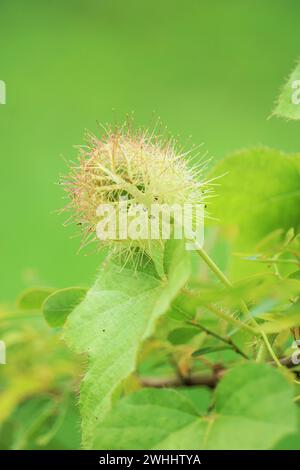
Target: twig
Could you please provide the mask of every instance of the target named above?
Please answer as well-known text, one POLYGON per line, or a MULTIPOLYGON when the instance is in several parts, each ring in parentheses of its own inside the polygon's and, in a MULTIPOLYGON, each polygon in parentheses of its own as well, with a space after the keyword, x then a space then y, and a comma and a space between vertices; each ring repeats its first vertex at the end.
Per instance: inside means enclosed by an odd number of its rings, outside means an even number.
MULTIPOLYGON (((145 387, 164 388, 174 387, 193 386, 206 386, 210 388, 215 388, 219 381, 223 376, 226 372, 227 369, 219 364, 215 364, 213 368, 213 372, 210 374, 196 374, 185 377, 184 376, 178 377, 179 376, 167 377, 140 377, 139 380, 141 385, 145 387)), ((283 366, 290 368, 294 366, 291 362, 290 358, 281 358, 280 361, 283 366)), ((294 401, 300 401, 300 395, 294 398, 294 401)), ((278 365, 273 361, 268 363, 273 366, 278 365)))
POLYGON ((245 358, 245 359, 249 359, 247 355, 233 342, 231 338, 222 337, 213 331, 205 327, 200 324, 193 321, 189 321, 185 322, 197 328, 214 337, 220 341, 226 344, 238 354, 245 358))
POLYGON ((178 377, 140 377, 140 384, 145 387, 164 388, 172 387, 195 386, 205 386, 211 388, 215 388, 225 371, 226 370, 222 368, 218 368, 211 374, 192 375, 188 377, 182 377, 181 379, 178 377))

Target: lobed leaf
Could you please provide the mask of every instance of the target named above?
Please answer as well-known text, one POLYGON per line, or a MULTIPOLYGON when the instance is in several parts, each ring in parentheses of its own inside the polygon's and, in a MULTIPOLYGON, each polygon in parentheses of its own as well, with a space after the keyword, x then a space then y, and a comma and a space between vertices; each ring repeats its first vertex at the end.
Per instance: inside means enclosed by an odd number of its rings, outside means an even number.
MULTIPOLYGON (((214 449, 270 449, 284 436, 297 431, 296 407, 292 400, 293 394, 292 386, 280 372, 267 365, 249 363, 235 368, 227 373, 216 389, 215 396, 216 412, 202 418, 194 404, 197 391, 194 392, 193 403, 179 391, 172 390, 146 389, 137 392, 123 399, 97 428, 93 448, 98 449, 214 449)), ((197 389, 200 398, 201 400, 201 390, 197 389)))
POLYGON ((168 310, 172 301, 181 287, 186 283, 189 276, 189 258, 182 241, 169 241, 165 259, 165 266, 167 279, 163 280, 159 278, 153 264, 149 262, 134 268, 127 265, 123 268, 111 262, 106 266, 101 267, 96 282, 87 294, 85 299, 68 317, 65 329, 65 338, 72 349, 79 353, 88 353, 89 367, 82 383, 80 401, 82 417, 83 443, 84 447, 90 447, 93 439, 95 427, 105 416, 112 406, 113 397, 122 383, 135 369, 139 350, 143 341, 153 333, 157 319, 168 310))

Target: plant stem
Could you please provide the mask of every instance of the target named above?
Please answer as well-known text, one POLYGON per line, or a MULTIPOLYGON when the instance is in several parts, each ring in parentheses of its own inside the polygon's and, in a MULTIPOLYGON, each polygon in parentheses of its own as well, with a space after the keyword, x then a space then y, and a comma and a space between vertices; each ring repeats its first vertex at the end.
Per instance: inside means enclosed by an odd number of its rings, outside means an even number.
POLYGON ((249 260, 252 261, 261 263, 272 264, 278 264, 276 263, 283 264, 294 264, 299 266, 299 261, 292 259, 284 259, 268 258, 264 258, 266 259, 261 259, 249 260))
MULTIPOLYGON (((219 279, 223 284, 230 288, 234 287, 233 286, 231 282, 227 277, 210 257, 203 249, 198 247, 197 252, 200 257, 201 257, 211 270, 219 279)), ((240 299, 240 304, 241 310, 243 313, 248 315, 249 313, 248 309, 244 301, 240 299)))
POLYGON ((197 252, 211 270, 219 279, 225 285, 232 288, 233 286, 229 279, 226 276, 220 269, 216 264, 210 257, 203 249, 198 247, 197 252))
MULTIPOLYGON (((256 335, 260 335, 260 332, 256 331, 256 329, 228 314, 224 312, 213 304, 209 303, 211 304, 206 305, 207 308, 217 316, 221 319, 227 322, 232 324, 238 328, 246 331, 249 333, 256 335)), ((181 288, 182 292, 187 295, 191 297, 195 297, 192 292, 185 288, 181 288)))
MULTIPOLYGON (((202 248, 198 246, 197 251, 198 254, 224 285, 231 288, 234 287, 230 281, 219 268, 210 257, 202 248)), ((258 329, 267 348, 271 356, 277 365, 279 367, 283 367, 274 352, 266 334, 260 329, 255 319, 251 316, 247 306, 245 302, 241 298, 240 303, 241 311, 245 314, 250 317, 251 322, 253 323, 254 327, 258 329)))
POLYGON ((261 363, 266 359, 267 351, 266 345, 263 341, 260 346, 256 357, 256 362, 261 363))
POLYGON ((245 358, 245 359, 249 359, 247 355, 229 338, 223 337, 205 327, 198 323, 192 321, 188 321, 187 323, 197 328, 214 337, 220 341, 226 344, 238 354, 245 358))
POLYGON ((221 319, 226 321, 227 322, 232 324, 240 329, 242 329, 248 332, 249 333, 256 335, 260 335, 260 333, 254 328, 239 320, 232 316, 227 314, 213 304, 208 304, 208 309, 221 319))
POLYGON ((210 388, 214 389, 222 376, 223 370, 219 370, 211 374, 200 374, 194 375, 180 379, 179 377, 142 377, 139 379, 141 384, 143 387, 166 388, 170 387, 195 386, 206 386, 210 388))

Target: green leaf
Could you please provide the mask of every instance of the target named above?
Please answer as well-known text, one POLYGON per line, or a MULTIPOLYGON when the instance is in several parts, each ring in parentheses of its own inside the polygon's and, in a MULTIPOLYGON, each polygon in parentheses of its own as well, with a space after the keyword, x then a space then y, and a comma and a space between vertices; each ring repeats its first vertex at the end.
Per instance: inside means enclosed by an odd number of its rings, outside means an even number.
POLYGON ((83 302, 70 314, 66 323, 65 337, 71 348, 79 353, 88 352, 89 366, 86 375, 82 383, 80 400, 82 417, 83 445, 89 447, 92 441, 96 424, 102 420, 111 407, 113 398, 121 384, 136 368, 138 352, 143 341, 153 333, 156 321, 159 317, 169 309, 171 302, 181 287, 187 282, 189 275, 189 256, 185 250, 183 242, 176 241, 168 243, 168 251, 165 257, 166 272, 168 279, 161 280, 157 275, 152 263, 148 261, 143 265, 133 268, 128 265, 122 268, 112 263, 100 269, 96 282, 87 295, 83 302))
POLYGON ((291 279, 295 279, 300 281, 300 270, 296 271, 290 274, 289 277, 291 279))
POLYGON ((52 288, 34 287, 36 288, 29 288, 23 291, 20 295, 17 300, 17 306, 22 310, 40 310, 44 301, 51 293, 56 290, 52 288))
POLYGON ((192 355, 194 357, 200 356, 211 353, 225 350, 232 349, 231 347, 227 346, 223 345, 225 346, 206 347, 201 348, 193 352, 192 355))
POLYGON ((285 118, 291 120, 300 120, 300 62, 293 71, 290 76, 287 82, 284 86, 278 99, 273 114, 279 117, 285 118))
POLYGON ((259 314, 258 310, 261 304, 265 303, 267 305, 269 303, 267 312, 272 310, 275 306, 279 308, 280 306, 285 307, 287 303, 290 304, 290 299, 294 298, 299 296, 300 292, 300 284, 299 280, 290 278, 286 279, 276 279, 272 283, 272 278, 268 278, 259 286, 251 292, 248 300, 251 301, 252 296, 252 301, 256 303, 257 305, 251 313, 253 314, 256 309, 256 315, 260 315, 259 314))
POLYGON ((193 403, 196 413, 202 416, 206 414, 210 405, 212 397, 212 390, 204 386, 202 387, 188 386, 178 388, 179 393, 184 396, 193 403))
POLYGON ((223 175, 218 181, 219 185, 216 189, 216 197, 211 200, 210 213, 224 226, 236 225, 238 230, 239 246, 252 246, 253 242, 261 240, 264 236, 277 229, 289 230, 291 228, 297 229, 300 225, 300 174, 297 162, 298 155, 288 155, 278 151, 266 148, 256 148, 258 149, 243 150, 223 160, 217 164, 211 176, 215 177, 223 175))
POLYGON ((193 327, 181 327, 183 328, 178 328, 171 331, 168 336, 168 341, 173 344, 176 345, 184 344, 188 342, 193 338, 200 333, 199 329, 197 329, 193 327))
POLYGON ((215 391, 215 411, 203 418, 194 405, 198 389, 195 389, 193 400, 188 400, 186 395, 174 390, 144 389, 121 400, 97 429, 94 444, 94 449, 252 449, 271 449, 285 434, 297 432, 296 407, 292 400, 293 394, 292 386, 278 370, 266 365, 249 363, 229 370, 215 391))
POLYGON ((19 405, 11 416, 9 421, 2 426, 0 432, 0 439, 2 445, 4 433, 9 441, 7 447, 14 450, 67 449, 77 448, 80 446, 79 431, 79 417, 78 408, 75 403, 75 397, 65 396, 63 401, 57 401, 53 396, 40 394, 39 396, 28 399, 24 401, 19 405), (9 434, 9 423, 13 427, 14 431, 10 436, 9 434))
POLYGON ((196 312, 199 307, 199 303, 196 298, 196 302, 185 294, 180 293, 176 298, 172 304, 170 309, 168 312, 168 316, 173 320, 181 322, 185 320, 192 320, 195 316, 196 312))
POLYGON ((273 449, 274 450, 300 450, 300 432, 292 434, 290 434, 284 437, 277 443, 273 449))
POLYGON ((269 320, 264 323, 260 328, 267 334, 279 333, 281 331, 300 326, 300 302, 298 302, 291 306, 284 311, 264 316, 264 318, 269 320))
POLYGON ((176 450, 197 448, 201 438, 203 439, 206 426, 205 422, 201 421, 193 402, 176 390, 152 389, 148 388, 137 392, 123 399, 97 430, 93 448, 98 449, 122 450, 127 449, 151 449, 155 448, 166 449, 172 448, 176 450), (181 432, 182 443, 177 443, 177 435, 181 432), (192 429, 196 430, 193 436, 192 429), (170 444, 166 444, 167 439, 170 444))
POLYGON ((297 429, 296 407, 292 401, 293 393, 292 385, 288 382, 279 371, 268 366, 256 364, 248 364, 239 366, 229 372, 217 387, 215 398, 216 402, 216 415, 206 440, 206 448, 251 449, 269 449, 284 435, 297 429))
POLYGON ((62 327, 64 324, 68 316, 74 309, 84 298, 87 292, 86 288, 72 287, 74 288, 69 288, 58 290, 53 293, 47 297, 43 304, 43 313, 46 320, 48 324, 52 327, 62 327))

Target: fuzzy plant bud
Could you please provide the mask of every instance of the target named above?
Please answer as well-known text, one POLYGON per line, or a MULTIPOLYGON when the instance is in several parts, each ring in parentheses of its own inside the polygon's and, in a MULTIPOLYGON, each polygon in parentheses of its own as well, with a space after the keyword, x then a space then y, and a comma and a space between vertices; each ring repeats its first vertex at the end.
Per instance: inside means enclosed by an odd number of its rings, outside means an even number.
POLYGON ((202 161, 195 163, 197 157, 190 152, 185 153, 178 151, 174 139, 157 137, 154 133, 141 129, 134 131, 127 126, 107 129, 101 139, 89 134, 87 145, 80 147, 78 161, 71 166, 70 173, 64 184, 70 201, 67 208, 72 210, 72 219, 80 227, 84 234, 83 246, 95 240, 102 246, 108 246, 115 251, 129 250, 137 247, 151 254, 151 245, 162 243, 167 237, 168 227, 164 227, 160 208, 176 207, 205 207, 205 200, 211 191, 211 183, 204 179, 204 172, 206 164, 202 161), (103 229, 105 223, 115 230, 113 236, 99 236, 100 228, 103 229), (134 236, 133 229, 139 225, 139 236, 134 236), (136 222, 136 212, 142 208, 142 212, 139 216, 139 223, 136 222), (155 216, 160 223, 159 228, 155 227, 155 216), (154 217, 153 210, 159 208, 154 217), (149 227, 154 228, 154 233, 150 232, 149 227))

